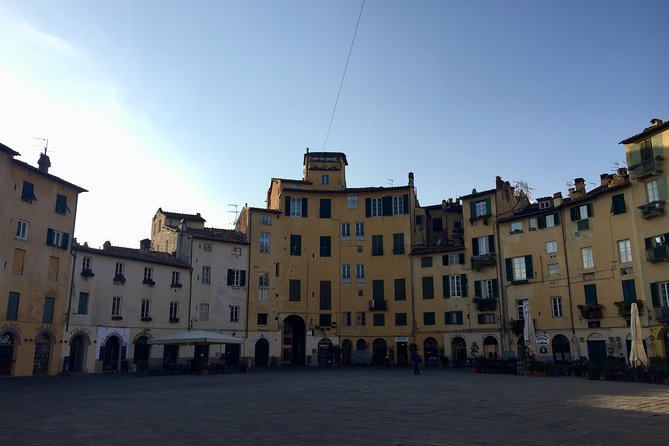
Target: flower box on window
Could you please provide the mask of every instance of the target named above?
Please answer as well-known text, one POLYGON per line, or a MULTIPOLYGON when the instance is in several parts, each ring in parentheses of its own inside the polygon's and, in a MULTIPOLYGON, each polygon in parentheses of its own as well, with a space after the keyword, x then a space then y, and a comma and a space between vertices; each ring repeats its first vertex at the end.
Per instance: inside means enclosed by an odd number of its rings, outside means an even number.
POLYGON ((87 279, 87 278, 95 276, 95 275, 91 269, 87 268, 86 269, 82 269, 81 274, 81 276, 87 279))

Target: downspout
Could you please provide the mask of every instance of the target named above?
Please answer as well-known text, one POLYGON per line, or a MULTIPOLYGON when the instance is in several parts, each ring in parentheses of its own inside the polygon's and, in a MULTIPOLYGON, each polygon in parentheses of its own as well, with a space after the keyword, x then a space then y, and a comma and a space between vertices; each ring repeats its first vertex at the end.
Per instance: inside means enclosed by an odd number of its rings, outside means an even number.
POLYGON ((414 246, 415 215, 415 211, 417 199, 417 195, 415 187, 413 183, 413 176, 412 173, 410 178, 413 204, 410 207, 410 220, 409 224, 410 230, 410 252, 409 256, 410 266, 410 282, 411 304, 411 318, 412 322, 411 329, 411 343, 415 345, 416 343, 416 331, 417 325, 415 311, 414 277, 414 258, 411 252, 414 246))
POLYGON ((193 274, 193 263, 192 259, 193 247, 193 237, 186 234, 190 241, 189 266, 189 298, 187 331, 191 331, 192 321, 192 296, 193 274))
MULTIPOLYGON (((250 300, 251 266, 251 242, 250 237, 252 226, 252 213, 250 209, 247 209, 247 219, 248 225, 245 236, 246 240, 249 244, 248 246, 247 253, 248 283, 246 289, 246 311, 245 336, 245 341, 242 345, 241 357, 245 357, 246 342, 249 336, 249 318, 250 300)), ((275 267, 275 277, 276 275, 276 265, 275 267)), ((267 273, 271 275, 271 271, 267 273)), ((268 193, 268 199, 269 197, 269 191, 268 193)), ((268 291, 271 290, 271 286, 268 291)))
MULTIPOLYGON (((572 294, 570 276, 570 272, 568 260, 566 238, 566 229, 565 231, 566 223, 563 213, 561 208, 559 215, 561 222, 561 230, 563 246, 566 273, 567 281, 567 290, 569 302, 570 320, 570 325, 573 337, 575 339, 575 331, 573 310, 572 299, 572 294)), ((577 352, 580 358, 580 344, 578 343, 578 339, 576 339, 576 346, 577 352)))
POLYGON ((495 193, 495 215, 494 236, 496 240, 497 250, 496 267, 497 271, 496 272, 498 283, 498 290, 500 298, 500 307, 499 312, 501 320, 500 329, 501 347, 503 351, 511 351, 511 346, 509 341, 508 343, 507 314, 507 288, 503 286, 502 263, 503 256, 502 249, 498 218, 498 196, 496 191, 495 193))
MULTIPOLYGON (((66 317, 66 327, 65 332, 69 331, 70 318, 71 312, 72 301, 74 289, 74 275, 76 264, 76 254, 71 245, 70 250, 70 254, 73 258, 71 268, 71 274, 69 292, 68 307, 66 317)), ((73 218, 72 231, 72 236, 73 240, 76 226, 76 218, 78 206, 78 195, 77 197, 73 218)), ((62 334, 65 335, 65 333, 62 334)))

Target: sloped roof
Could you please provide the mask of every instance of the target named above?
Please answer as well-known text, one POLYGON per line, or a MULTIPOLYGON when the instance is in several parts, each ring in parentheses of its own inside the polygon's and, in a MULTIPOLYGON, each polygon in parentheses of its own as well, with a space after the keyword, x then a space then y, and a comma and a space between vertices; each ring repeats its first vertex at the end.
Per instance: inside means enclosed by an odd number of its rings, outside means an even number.
POLYGON ((649 127, 645 129, 641 132, 635 135, 625 139, 618 144, 626 144, 635 143, 643 140, 655 134, 663 131, 669 129, 669 121, 657 125, 649 127))
POLYGON ((188 228, 184 231, 193 237, 199 239, 232 243, 243 244, 249 244, 243 233, 233 230, 214 228, 204 228, 200 229, 196 228, 188 228))
POLYGON ((178 220, 184 219, 193 221, 197 221, 206 222, 206 221, 199 213, 195 214, 190 214, 180 213, 174 212, 164 211, 160 207, 157 212, 161 213, 167 217, 173 219, 180 219, 178 220))
POLYGON ((109 246, 102 249, 93 248, 86 246, 77 244, 73 246, 73 250, 85 253, 88 253, 117 258, 140 261, 144 262, 171 266, 183 268, 189 268, 188 264, 179 260, 168 253, 162 252, 114 246, 109 246))
POLYGON ((13 157, 14 156, 19 156, 20 154, 7 146, 1 143, 0 144, 0 151, 4 152, 8 154, 13 157))

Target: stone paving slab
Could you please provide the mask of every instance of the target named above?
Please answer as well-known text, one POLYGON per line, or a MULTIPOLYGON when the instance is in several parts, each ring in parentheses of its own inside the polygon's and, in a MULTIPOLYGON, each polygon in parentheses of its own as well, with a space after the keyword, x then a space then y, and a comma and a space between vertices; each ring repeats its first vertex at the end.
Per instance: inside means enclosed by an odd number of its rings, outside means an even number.
POLYGON ((644 445, 667 444, 669 436, 669 386, 589 380, 576 377, 528 377, 509 375, 474 374, 466 370, 439 369, 425 370, 417 377, 408 369, 353 368, 344 369, 289 369, 233 375, 140 377, 130 374, 0 379, 0 445, 110 445, 127 444, 150 445, 235 445, 258 444, 323 445, 535 445, 644 445))

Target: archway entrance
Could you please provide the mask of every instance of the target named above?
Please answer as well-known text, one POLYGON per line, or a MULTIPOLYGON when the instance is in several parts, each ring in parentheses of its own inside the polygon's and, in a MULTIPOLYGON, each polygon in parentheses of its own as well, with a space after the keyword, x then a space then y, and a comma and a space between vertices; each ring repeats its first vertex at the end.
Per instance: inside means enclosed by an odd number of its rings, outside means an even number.
POLYGON ((343 341, 342 346, 342 363, 345 365, 351 365, 351 358, 352 342, 348 339, 347 339, 343 341))
POLYGON ((487 336, 483 341, 483 353, 486 358, 491 359, 497 359, 499 354, 498 350, 499 346, 497 339, 492 336, 487 336))
POLYGON ((571 360, 570 347, 570 343, 568 338, 563 335, 559 334, 553 338, 552 343, 553 358, 554 362, 558 363, 565 362, 571 360))
POLYGON ((134 347, 133 361, 137 368, 137 370, 147 370, 149 366, 149 362, 151 345, 148 342, 148 336, 141 336, 136 339, 134 347))
POLYGON ((456 366, 465 366, 467 359, 467 354, 466 343, 464 339, 460 337, 454 337, 451 342, 451 350, 453 365, 456 366))
POLYGON ((69 371, 74 372, 80 372, 84 371, 85 356, 87 343, 84 335, 80 333, 75 335, 70 341, 69 360, 69 371))
POLYGON ((318 367, 327 367, 332 366, 334 357, 333 352, 333 344, 329 339, 325 338, 319 341, 318 346, 318 367))
POLYGON ((665 330, 664 337, 663 335, 664 345, 665 357, 665 361, 669 363, 669 330, 665 330))
POLYGON ((168 344, 163 346, 163 367, 166 369, 171 369, 173 370, 177 368, 178 361, 179 345, 172 345, 168 344))
POLYGON ((102 356, 103 364, 103 371, 119 371, 120 351, 120 340, 118 336, 110 336, 107 340, 103 348, 102 356))
POLYGON ((372 364, 379 366, 387 364, 387 359, 388 353, 387 344, 385 340, 381 338, 378 338, 373 341, 372 347, 373 351, 372 364))
POLYGON ((256 367, 268 367, 269 363, 269 344, 268 340, 264 338, 261 338, 256 341, 255 346, 255 354, 254 358, 256 367))
POLYGON ((438 345, 437 340, 429 336, 424 342, 424 350, 425 366, 439 366, 439 356, 438 345))
POLYGON ((15 339, 13 334, 9 332, 5 332, 0 335, 0 375, 11 375, 12 373, 14 358, 14 352, 15 339))
POLYGON ((396 356, 397 365, 404 367, 408 365, 408 347, 407 342, 401 341, 396 342, 396 352, 397 358, 396 356))
POLYGON ((305 365, 306 330, 306 326, 304 321, 300 316, 294 315, 290 315, 284 319, 283 323, 282 338, 282 361, 288 362, 292 365, 305 365))
POLYGON ((40 333, 35 339, 35 349, 34 360, 33 375, 48 374, 51 348, 51 338, 45 333, 40 333))
POLYGON ((590 362, 599 363, 603 363, 607 357, 606 342, 602 336, 598 333, 594 333, 589 336, 587 340, 587 344, 588 358, 590 362))

